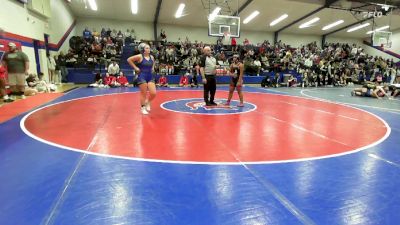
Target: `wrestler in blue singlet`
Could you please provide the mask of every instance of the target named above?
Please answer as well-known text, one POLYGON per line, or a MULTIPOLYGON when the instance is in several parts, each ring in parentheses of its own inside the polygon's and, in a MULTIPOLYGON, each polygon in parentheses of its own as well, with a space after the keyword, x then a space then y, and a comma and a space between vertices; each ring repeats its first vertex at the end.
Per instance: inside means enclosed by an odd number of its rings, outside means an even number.
POLYGON ((140 70, 140 74, 138 76, 138 85, 145 83, 151 82, 155 82, 155 78, 152 71, 154 62, 151 57, 148 59, 145 58, 144 54, 142 54, 142 61, 138 66, 140 70))

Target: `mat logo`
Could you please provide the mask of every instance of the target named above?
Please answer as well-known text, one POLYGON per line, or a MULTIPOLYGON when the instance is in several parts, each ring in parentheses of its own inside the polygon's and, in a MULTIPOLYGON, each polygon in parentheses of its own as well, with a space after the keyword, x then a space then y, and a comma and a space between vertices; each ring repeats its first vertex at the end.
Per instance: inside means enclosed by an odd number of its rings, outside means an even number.
POLYGON ((179 99, 165 102, 160 105, 163 109, 170 111, 182 113, 196 114, 211 115, 228 115, 245 113, 253 111, 258 107, 251 103, 245 102, 243 107, 238 107, 239 101, 235 100, 232 100, 230 106, 225 105, 227 99, 214 99, 217 104, 216 106, 207 106, 202 98, 188 98, 186 99, 179 99))
POLYGON ((194 101, 190 102, 187 102, 185 105, 191 110, 197 110, 200 108, 202 108, 206 110, 213 110, 217 109, 228 110, 233 110, 237 111, 238 109, 239 108, 234 108, 230 106, 225 105, 224 106, 222 102, 216 102, 217 104, 217 106, 206 106, 205 102, 201 101, 194 101))

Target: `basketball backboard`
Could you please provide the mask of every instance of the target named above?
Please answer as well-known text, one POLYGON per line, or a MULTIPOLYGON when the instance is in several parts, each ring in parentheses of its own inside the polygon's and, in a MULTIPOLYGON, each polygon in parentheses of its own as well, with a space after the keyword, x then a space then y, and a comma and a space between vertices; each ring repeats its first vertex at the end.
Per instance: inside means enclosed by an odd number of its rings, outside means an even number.
POLYGON ((221 37, 224 36, 224 32, 229 32, 231 37, 239 38, 240 36, 240 17, 233 16, 217 15, 211 20, 209 20, 209 36, 221 37))
POLYGON ((372 38, 373 46, 383 47, 387 48, 391 48, 392 40, 391 41, 392 32, 382 31, 374 31, 373 34, 372 38))

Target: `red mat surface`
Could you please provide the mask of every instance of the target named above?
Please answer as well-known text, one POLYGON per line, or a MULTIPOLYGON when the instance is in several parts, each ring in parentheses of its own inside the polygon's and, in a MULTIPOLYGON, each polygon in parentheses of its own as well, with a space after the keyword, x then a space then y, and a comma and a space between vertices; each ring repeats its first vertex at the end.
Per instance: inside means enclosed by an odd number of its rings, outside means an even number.
POLYGON ((1 107, 0 108, 0 123, 2 123, 15 117, 23 113, 33 109, 41 105, 51 101, 63 95, 63 93, 42 93, 44 94, 39 94, 35 96, 27 97, 26 99, 18 100, 12 103, 5 104, 1 107))
MULTIPOLYGON (((244 114, 220 116, 196 115, 167 111, 158 107, 162 102, 184 98, 199 97, 199 92, 169 92, 159 93, 153 105, 151 115, 143 116, 139 113, 138 93, 99 96, 61 103, 35 112, 26 119, 25 124, 27 130, 39 138, 66 147, 107 155, 160 160, 218 162, 289 160, 338 154, 355 150, 378 141, 387 133, 387 127, 376 117, 363 111, 345 106, 307 99, 267 94, 246 93, 246 100, 258 105, 257 110, 244 114)), ((220 97, 224 97, 227 93, 219 92, 220 97)))

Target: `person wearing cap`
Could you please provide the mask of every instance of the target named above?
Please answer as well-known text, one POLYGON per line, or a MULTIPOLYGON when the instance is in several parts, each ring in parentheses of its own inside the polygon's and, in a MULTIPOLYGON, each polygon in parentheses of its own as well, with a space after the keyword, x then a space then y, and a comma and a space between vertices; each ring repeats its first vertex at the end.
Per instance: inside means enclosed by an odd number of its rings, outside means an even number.
POLYGON ((216 72, 217 64, 216 59, 212 56, 211 52, 211 48, 209 46, 205 46, 203 50, 204 55, 201 57, 200 62, 200 70, 202 78, 202 81, 204 85, 204 99, 206 106, 214 106, 218 105, 214 102, 214 99, 216 91, 216 72))
POLYGON ((8 44, 9 48, 9 52, 6 53, 3 59, 3 61, 7 67, 8 71, 8 75, 9 83, 11 90, 14 95, 21 96, 21 98, 25 98, 24 94, 25 88, 25 75, 28 74, 29 68, 29 60, 27 55, 21 51, 18 51, 15 43, 11 42, 8 44))
POLYGON ((230 105, 230 102, 233 96, 235 89, 237 90, 239 96, 240 102, 237 106, 238 107, 242 107, 244 106, 242 88, 243 82, 243 78, 244 66, 239 60, 239 56, 237 55, 233 55, 232 63, 231 63, 230 67, 230 71, 231 79, 229 93, 227 101, 225 105, 230 105))

